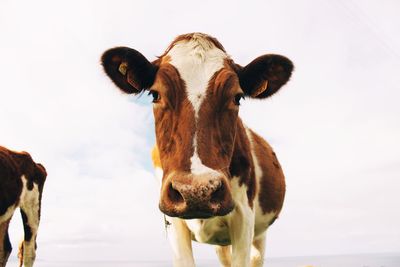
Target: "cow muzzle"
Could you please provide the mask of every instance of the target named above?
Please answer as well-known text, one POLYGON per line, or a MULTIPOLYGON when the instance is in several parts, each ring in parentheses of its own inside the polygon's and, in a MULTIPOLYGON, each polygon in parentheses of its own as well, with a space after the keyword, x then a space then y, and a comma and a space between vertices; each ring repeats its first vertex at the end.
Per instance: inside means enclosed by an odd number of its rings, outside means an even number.
POLYGON ((230 187, 227 178, 221 174, 216 172, 214 173, 206 173, 197 175, 186 173, 176 173, 167 177, 163 184, 161 191, 161 195, 159 207, 162 212, 171 217, 179 217, 185 219, 204 218, 208 218, 216 216, 222 216, 227 214, 233 210, 234 206, 230 187))

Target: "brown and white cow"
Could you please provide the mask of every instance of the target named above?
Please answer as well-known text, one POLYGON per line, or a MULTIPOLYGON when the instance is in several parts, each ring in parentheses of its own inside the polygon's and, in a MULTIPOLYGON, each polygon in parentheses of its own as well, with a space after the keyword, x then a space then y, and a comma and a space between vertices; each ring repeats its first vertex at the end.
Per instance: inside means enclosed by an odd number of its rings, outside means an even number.
POLYGON ((35 163, 27 152, 16 152, 0 146, 0 267, 6 266, 7 261, 12 249, 8 233, 9 223, 17 207, 20 208, 24 229, 24 240, 20 246, 20 264, 29 267, 33 266, 36 254, 36 239, 40 218, 41 200, 43 189, 47 174, 45 168, 40 164, 35 163))
POLYGON ((124 93, 135 94, 148 90, 153 97, 153 110, 155 119, 156 139, 156 146, 153 152, 153 161, 161 181, 160 209, 167 217, 170 238, 174 253, 174 266, 190 267, 194 265, 191 240, 216 245, 216 250, 223 266, 247 267, 246 266, 263 266, 266 230, 278 216, 282 207, 285 193, 284 175, 274 152, 267 142, 243 124, 238 114, 241 99, 245 97, 261 99, 269 97, 279 90, 290 78, 293 67, 292 62, 284 56, 270 54, 261 56, 244 67, 234 63, 223 47, 215 38, 199 33, 180 35, 173 41, 162 56, 150 63, 142 54, 131 48, 119 47, 108 50, 102 55, 102 63, 106 73, 124 93))

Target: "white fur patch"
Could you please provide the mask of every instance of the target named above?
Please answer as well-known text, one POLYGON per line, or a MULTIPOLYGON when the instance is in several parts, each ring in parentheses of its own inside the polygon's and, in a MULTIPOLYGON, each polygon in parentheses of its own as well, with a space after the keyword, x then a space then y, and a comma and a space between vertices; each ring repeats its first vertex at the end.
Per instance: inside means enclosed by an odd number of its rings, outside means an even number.
POLYGON ((240 185, 240 177, 234 176, 231 180, 231 187, 233 200, 235 201, 235 205, 239 204, 241 205, 250 206, 248 205, 247 190, 247 186, 244 184, 240 185))
MULTIPOLYGON (((271 222, 273 221, 277 214, 277 212, 272 212, 264 214, 262 210, 260 205, 258 195, 259 197, 259 186, 257 188, 255 203, 255 237, 257 237, 265 232, 271 222)), ((254 151, 254 146, 252 132, 246 127, 245 126, 247 136, 249 140, 253 162, 255 170, 256 181, 258 185, 260 185, 260 180, 263 174, 263 172, 258 161, 258 159, 254 151)))
MULTIPOLYGON (((254 152, 254 145, 252 133, 249 128, 245 127, 247 137, 248 137, 250 145, 251 152, 253 160, 255 171, 256 180, 259 181, 262 176, 262 170, 259 164, 258 159, 255 153, 254 152)), ((258 194, 259 189, 257 188, 258 189, 256 193, 257 196, 258 194)))
MULTIPOLYGON (((32 210, 34 213, 34 210, 38 211, 39 207, 39 192, 38 187, 34 182, 34 187, 30 192, 27 188, 27 181, 26 177, 23 175, 21 176, 22 186, 22 191, 19 197, 19 204, 20 208, 21 208, 28 212, 32 210)), ((0 223, 6 221, 11 218, 14 212, 17 207, 16 205, 12 205, 7 209, 6 213, 1 216, 0 219, 0 223)))
POLYGON ((203 173, 207 173, 209 174, 213 173, 218 176, 218 172, 204 165, 201 160, 198 154, 197 145, 197 134, 195 134, 194 137, 194 152, 192 157, 191 158, 191 172, 198 175, 203 173))
POLYGON ((39 192, 38 185, 34 183, 31 191, 27 187, 27 180, 25 176, 22 176, 23 190, 20 199, 20 207, 25 213, 27 217, 27 223, 31 229, 32 235, 32 240, 24 242, 24 251, 23 256, 24 266, 32 266, 35 260, 36 254, 35 244, 36 236, 39 224, 39 192))
POLYGON ((27 180, 25 176, 22 176, 23 188, 20 199, 20 208, 23 209, 27 216, 29 226, 31 227, 33 231, 38 229, 37 228, 39 223, 39 192, 38 185, 34 183, 33 184, 33 188, 32 190, 28 190, 27 185, 27 180))
POLYGON ((184 221, 178 218, 173 218, 166 216, 167 220, 172 224, 167 228, 168 234, 168 238, 170 243, 172 247, 173 252, 174 266, 179 267, 195 267, 195 265, 192 250, 190 233, 186 226, 184 221))
POLYGON ((232 192, 235 203, 235 210, 231 213, 231 217, 229 225, 232 244, 232 266, 238 266, 249 267, 250 259, 251 244, 253 240, 254 234, 254 230, 255 212, 250 207, 248 203, 247 188, 243 183, 240 187, 240 177, 235 177, 231 180, 232 192))
POLYGON ((252 267, 262 267, 264 262, 265 248, 265 244, 266 232, 265 232, 257 238, 254 238, 253 244, 252 244, 250 256, 251 260, 252 267))
MULTIPOLYGON (((171 63, 178 71, 182 79, 185 83, 188 99, 193 106, 196 123, 198 118, 201 105, 205 98, 209 82, 213 75, 223 67, 224 61, 228 56, 225 52, 218 48, 202 34, 194 34, 191 41, 184 40, 176 43, 168 53, 171 59, 171 63)), ((191 169, 193 173, 202 173, 212 170, 204 165, 198 155, 197 150, 197 134, 195 133, 193 142, 194 148, 194 153, 191 159, 192 164, 191 169)))
POLYGON ((185 220, 187 226, 190 230, 196 240, 201 243, 210 243, 212 244, 220 242, 224 240, 230 240, 228 229, 228 225, 227 221, 228 217, 224 216, 220 217, 215 217, 208 219, 197 219, 185 220))
POLYGON ((218 48, 203 35, 201 34, 194 34, 193 39, 189 41, 186 40, 176 43, 168 53, 171 59, 171 63, 178 71, 181 77, 185 83, 188 97, 194 108, 196 117, 197 118, 199 109, 204 99, 207 87, 212 76, 223 67, 224 61, 227 57, 226 53, 218 48))
POLYGON ((8 208, 4 214, 0 216, 0 224, 2 224, 4 222, 8 221, 12 216, 16 208, 16 207, 17 206, 13 205, 9 207, 8 208))
MULTIPOLYGON (((22 191, 19 197, 19 206, 25 213, 27 217, 27 223, 31 229, 32 235, 32 240, 24 242, 23 256, 24 266, 32 267, 36 256, 35 247, 35 241, 38 228, 39 224, 39 189, 37 184, 33 183, 33 187, 30 191, 27 186, 27 178, 23 175, 21 176, 22 186, 22 191)), ((7 209, 6 213, 0 216, 0 224, 10 219, 12 216, 17 206, 13 205, 7 209)))

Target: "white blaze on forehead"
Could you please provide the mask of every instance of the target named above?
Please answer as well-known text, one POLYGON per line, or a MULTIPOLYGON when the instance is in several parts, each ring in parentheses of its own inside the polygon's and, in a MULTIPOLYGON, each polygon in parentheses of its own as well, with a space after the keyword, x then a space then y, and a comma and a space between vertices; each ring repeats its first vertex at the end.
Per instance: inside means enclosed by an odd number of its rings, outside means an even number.
MULTIPOLYGON (((213 75, 223 67, 224 61, 228 56, 225 52, 215 46, 206 36, 199 34, 194 34, 191 40, 184 40, 175 44, 171 50, 167 54, 171 59, 170 63, 177 69, 183 81, 185 82, 188 99, 193 106, 195 114, 196 124, 199 114, 200 107, 205 98, 209 82, 213 75)), ((197 152, 197 134, 195 133, 193 142, 194 146, 194 153, 191 159, 192 164, 191 169, 193 173, 213 172, 211 169, 202 164, 197 152)))
POLYGON ((195 34, 191 40, 184 40, 176 43, 168 53, 171 59, 170 63, 176 68, 186 85, 186 89, 189 101, 191 102, 194 108, 196 117, 197 118, 199 109, 204 98, 209 82, 213 75, 223 67, 224 61, 227 57, 226 53, 217 47, 203 35, 197 35, 195 34))

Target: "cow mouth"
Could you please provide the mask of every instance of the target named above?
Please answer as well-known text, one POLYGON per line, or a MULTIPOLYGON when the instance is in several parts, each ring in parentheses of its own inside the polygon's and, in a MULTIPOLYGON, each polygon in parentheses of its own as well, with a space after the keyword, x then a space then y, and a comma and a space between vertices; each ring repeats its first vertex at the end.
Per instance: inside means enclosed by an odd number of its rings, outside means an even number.
POLYGON ((176 217, 178 218, 187 220, 192 219, 208 219, 214 217, 220 216, 224 216, 230 213, 234 208, 233 202, 232 204, 227 206, 227 207, 217 209, 219 210, 207 209, 208 210, 196 209, 183 211, 179 211, 179 212, 174 209, 171 210, 162 208, 162 205, 159 206, 160 210, 166 215, 172 217, 176 217))
POLYGON ((230 213, 233 209, 233 207, 231 210, 227 210, 226 212, 216 214, 200 212, 195 212, 187 214, 182 214, 184 215, 176 216, 182 219, 188 220, 191 219, 208 219, 213 217, 224 216, 230 213))
POLYGON ((179 215, 176 217, 187 220, 190 219, 206 219, 211 218, 217 216, 215 215, 210 213, 204 212, 192 212, 194 213, 179 215))

